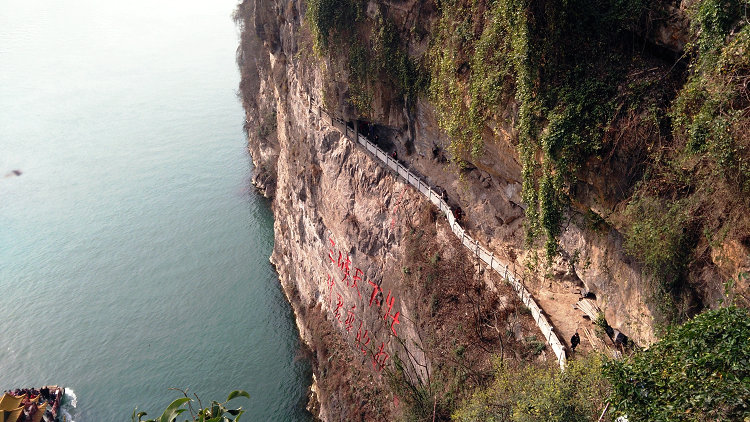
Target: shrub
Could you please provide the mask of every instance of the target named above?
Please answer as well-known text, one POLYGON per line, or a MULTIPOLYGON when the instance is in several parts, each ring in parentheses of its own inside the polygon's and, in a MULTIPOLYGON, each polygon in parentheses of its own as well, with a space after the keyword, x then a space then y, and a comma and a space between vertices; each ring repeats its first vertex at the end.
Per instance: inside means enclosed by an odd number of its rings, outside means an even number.
POLYGON ((307 4, 306 14, 305 17, 310 26, 315 38, 315 48, 320 53, 326 53, 328 50, 331 39, 336 43, 340 43, 343 35, 347 33, 357 20, 362 19, 363 13, 363 7, 361 3, 356 0, 310 0, 307 4))
POLYGON ((686 266, 686 260, 691 250, 687 240, 688 225, 690 216, 686 213, 686 200, 667 201, 656 197, 644 195, 636 198, 627 205, 626 214, 633 223, 628 230, 625 243, 625 249, 630 255, 635 257, 646 266, 649 271, 662 283, 665 288, 672 286, 686 266))
POLYGON ((725 421, 736 420, 741 421, 750 419, 750 317, 745 309, 731 307, 705 312, 673 330, 647 350, 620 361, 611 361, 605 365, 604 372, 612 385, 611 402, 617 415, 627 415, 630 420, 691 421, 721 420, 725 421))
POLYGON ((498 361, 493 382, 489 388, 481 389, 455 411, 452 416, 456 421, 495 421, 499 422, 564 421, 576 422, 597 420, 605 404, 604 402, 609 392, 609 385, 601 373, 603 358, 599 355, 593 354, 587 357, 571 361, 565 372, 560 372, 559 368, 530 364, 520 368, 508 368, 498 361))

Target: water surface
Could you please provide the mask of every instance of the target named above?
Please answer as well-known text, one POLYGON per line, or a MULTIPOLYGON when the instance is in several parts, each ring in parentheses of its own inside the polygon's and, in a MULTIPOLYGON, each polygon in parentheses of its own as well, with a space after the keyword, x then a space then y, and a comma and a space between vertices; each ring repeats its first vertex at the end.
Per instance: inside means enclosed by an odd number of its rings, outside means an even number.
POLYGON ((242 402, 252 416, 247 420, 306 420, 307 416, 301 408, 310 366, 298 356, 299 336, 268 259, 273 241, 270 207, 250 187, 250 163, 242 133, 243 114, 235 93, 239 78, 234 61, 238 33, 231 18, 235 0, 191 1, 0 0, 0 389, 56 383, 74 389, 78 397, 76 421, 127 421, 135 405, 155 415, 177 396, 169 387, 189 388, 205 399, 225 397, 232 389, 248 389, 253 399, 242 402), (22 176, 2 177, 15 168, 22 171, 22 176))

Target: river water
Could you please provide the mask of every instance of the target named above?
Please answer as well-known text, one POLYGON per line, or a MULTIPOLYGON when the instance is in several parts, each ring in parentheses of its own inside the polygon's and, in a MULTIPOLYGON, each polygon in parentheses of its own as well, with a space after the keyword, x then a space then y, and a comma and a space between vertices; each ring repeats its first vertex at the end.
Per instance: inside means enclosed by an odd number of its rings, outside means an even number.
POLYGON ((179 394, 168 387, 188 388, 205 400, 225 398, 232 389, 247 389, 252 399, 236 401, 249 411, 247 420, 309 420, 302 406, 309 377, 309 364, 299 356, 300 345, 293 318, 268 259, 273 244, 272 217, 268 204, 250 188, 251 166, 242 132, 243 112, 236 96, 239 75, 234 60, 239 35, 231 17, 234 0, 128 0, 0 0, 0 389, 58 383, 73 390, 77 397, 75 421, 128 421, 135 406, 155 417, 179 394), (16 168, 23 174, 3 177, 16 168))

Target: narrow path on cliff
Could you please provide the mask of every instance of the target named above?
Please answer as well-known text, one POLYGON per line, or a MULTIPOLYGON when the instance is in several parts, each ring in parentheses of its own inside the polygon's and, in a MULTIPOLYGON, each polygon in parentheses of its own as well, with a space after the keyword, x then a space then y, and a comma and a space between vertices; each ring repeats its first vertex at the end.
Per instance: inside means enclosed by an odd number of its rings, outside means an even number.
POLYGON ((374 144, 365 137, 358 133, 356 123, 351 126, 342 119, 334 117, 314 102, 308 95, 309 111, 323 122, 327 122, 355 144, 361 146, 374 157, 416 189, 443 212, 453 232, 470 251, 474 255, 508 281, 524 305, 528 307, 536 323, 556 357, 560 368, 564 370, 567 362, 565 348, 559 339, 548 319, 524 285, 523 277, 518 275, 511 266, 482 246, 468 234, 455 218, 451 209, 444 199, 419 177, 374 144), (356 142, 351 138, 356 136, 356 142))

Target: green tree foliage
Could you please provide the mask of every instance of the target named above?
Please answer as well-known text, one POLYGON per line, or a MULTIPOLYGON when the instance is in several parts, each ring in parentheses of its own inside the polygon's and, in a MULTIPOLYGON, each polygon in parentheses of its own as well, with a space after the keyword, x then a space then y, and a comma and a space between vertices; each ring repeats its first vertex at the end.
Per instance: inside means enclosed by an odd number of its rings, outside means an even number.
POLYGON ((180 389, 185 397, 179 398, 175 400, 163 411, 162 415, 155 419, 142 420, 148 413, 134 411, 131 418, 131 422, 176 422, 182 413, 189 412, 190 418, 183 421, 202 422, 239 422, 241 416, 244 412, 241 407, 235 408, 228 408, 226 403, 238 397, 250 397, 248 393, 242 390, 236 390, 231 392, 228 396, 227 400, 223 402, 212 401, 208 407, 203 408, 197 396, 196 399, 201 407, 195 412, 192 407, 193 399, 189 398, 186 391, 180 389))
POLYGON ((627 415, 629 420, 638 421, 652 420, 665 421, 747 421, 750 416, 750 317, 745 309, 729 307, 703 313, 679 327, 673 329, 663 338, 647 350, 620 361, 613 361, 605 364, 605 373, 612 385, 611 401, 618 415, 627 415))
POLYGON ((457 409, 452 416, 456 421, 535 422, 568 421, 573 422, 597 420, 605 405, 605 400, 609 392, 609 385, 601 372, 603 357, 593 353, 588 357, 572 360, 565 372, 560 372, 558 368, 533 364, 529 364, 521 368, 510 368, 498 362, 493 383, 487 388, 479 391, 457 409))

